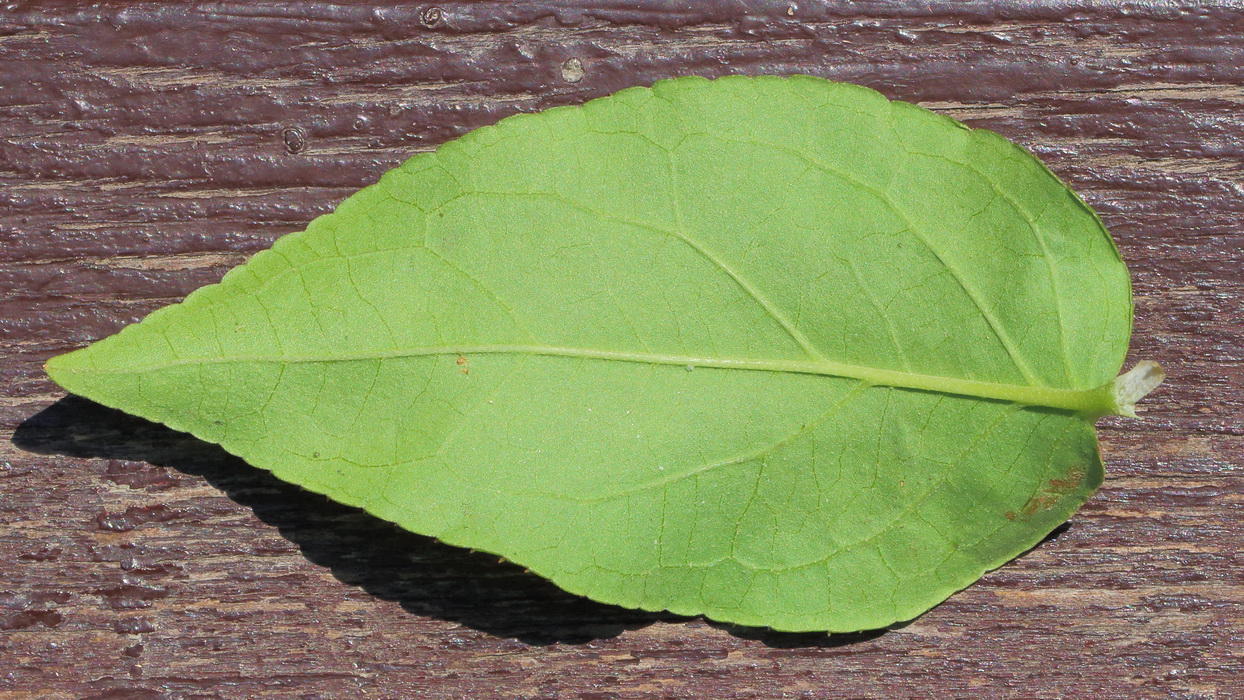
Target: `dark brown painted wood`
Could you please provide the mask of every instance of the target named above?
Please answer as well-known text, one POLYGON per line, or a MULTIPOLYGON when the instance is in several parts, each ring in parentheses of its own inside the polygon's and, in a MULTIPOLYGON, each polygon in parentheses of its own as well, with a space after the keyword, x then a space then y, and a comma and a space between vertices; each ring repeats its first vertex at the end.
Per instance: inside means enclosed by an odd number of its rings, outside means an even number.
POLYGON ((1244 233, 1244 14, 1229 3, 1094 3, 1063 0, 940 3, 599 0, 390 6, 317 2, 7 2, 0 10, 0 432, 0 698, 404 697, 727 698, 764 697, 1244 697, 1244 233), (295 231, 403 158, 510 113, 575 102, 675 74, 801 72, 857 82, 999 132, 1037 152, 1103 215, 1134 274, 1137 316, 1132 358, 1161 361, 1169 383, 1146 402, 1147 419, 1101 421, 1108 482, 1061 534, 903 629, 838 638, 777 634, 623 610, 572 598, 510 566, 411 535, 268 477, 197 441, 63 395, 40 371, 44 358, 103 336, 208 282, 284 233, 295 231))

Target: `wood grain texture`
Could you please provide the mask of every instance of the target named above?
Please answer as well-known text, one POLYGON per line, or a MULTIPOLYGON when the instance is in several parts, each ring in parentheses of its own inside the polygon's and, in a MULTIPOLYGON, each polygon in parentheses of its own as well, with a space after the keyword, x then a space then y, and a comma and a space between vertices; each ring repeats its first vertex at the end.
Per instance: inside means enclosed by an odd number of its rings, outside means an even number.
POLYGON ((1244 335, 1244 13, 1225 2, 1184 9, 1176 5, 996 0, 986 3, 541 1, 389 6, 369 3, 10 2, 0 7, 0 433, 0 698, 491 697, 571 698, 958 697, 1244 697, 1244 335), (511 113, 575 102, 676 74, 809 73, 863 84, 1003 134, 1035 151, 1101 213, 1133 272, 1137 311, 1132 358, 1159 360, 1171 378, 1145 405, 1146 419, 1101 421, 1107 484, 1058 535, 904 628, 844 637, 781 634, 611 608, 572 597, 510 566, 410 534, 275 480, 202 442, 62 394, 40 370, 43 359, 106 335, 189 292, 322 213, 406 157, 511 113))

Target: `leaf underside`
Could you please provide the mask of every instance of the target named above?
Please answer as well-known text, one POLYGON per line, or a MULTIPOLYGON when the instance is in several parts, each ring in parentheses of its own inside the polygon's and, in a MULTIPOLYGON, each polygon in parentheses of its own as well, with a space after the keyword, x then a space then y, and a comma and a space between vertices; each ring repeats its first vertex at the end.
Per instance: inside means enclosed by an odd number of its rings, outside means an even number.
POLYGON ((107 339, 49 362, 48 373, 67 390, 209 440, 281 478, 446 542, 501 554, 571 591, 604 602, 787 630, 855 631, 913 618, 1026 549, 1071 515, 1102 481, 1092 394, 1120 370, 1131 329, 1128 271, 1095 214, 1029 154, 1000 137, 860 87, 803 76, 671 80, 570 107, 507 118, 411 160, 223 278, 107 339))

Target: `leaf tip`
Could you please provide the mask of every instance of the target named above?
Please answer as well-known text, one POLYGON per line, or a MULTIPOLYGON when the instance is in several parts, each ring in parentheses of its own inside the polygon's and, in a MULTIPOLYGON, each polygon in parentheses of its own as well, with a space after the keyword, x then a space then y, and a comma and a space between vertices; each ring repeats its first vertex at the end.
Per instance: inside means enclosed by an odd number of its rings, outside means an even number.
POLYGON ((65 358, 72 353, 65 353, 51 357, 46 360, 43 365, 44 372, 55 382, 60 385, 63 385, 62 379, 68 370, 66 363, 65 358))
POLYGON ((84 349, 80 349, 54 356, 46 360, 43 365, 44 371, 51 380, 71 393, 79 393, 76 387, 82 368, 79 358, 84 349))

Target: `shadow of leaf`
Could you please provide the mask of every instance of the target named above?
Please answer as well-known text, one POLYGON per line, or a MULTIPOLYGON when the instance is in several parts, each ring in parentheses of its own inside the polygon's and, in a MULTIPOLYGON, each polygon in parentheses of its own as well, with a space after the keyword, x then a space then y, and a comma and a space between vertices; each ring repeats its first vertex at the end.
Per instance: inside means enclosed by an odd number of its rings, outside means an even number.
POLYGON ((378 598, 394 601, 411 613, 446 620, 498 636, 514 638, 529 644, 578 643, 615 636, 626 630, 644 627, 658 620, 681 618, 601 604, 564 592, 551 583, 497 557, 443 544, 283 481, 236 458, 216 445, 75 396, 66 397, 23 422, 14 433, 13 444, 30 452, 146 462, 202 478, 236 502, 252 509, 260 520, 277 528, 282 536, 297 545, 308 560, 329 569, 341 582, 359 587, 378 598))
MULTIPOLYGON (((260 520, 277 528, 282 536, 298 546, 307 560, 329 569, 337 579, 384 600, 395 601, 410 613, 454 622, 487 633, 532 644, 579 643, 611 637, 658 622, 688 619, 668 613, 653 613, 598 603, 563 591, 550 582, 489 555, 446 545, 280 480, 268 472, 253 467, 214 444, 76 396, 67 396, 23 422, 13 434, 14 445, 33 453, 146 462, 204 479, 236 502, 253 510, 260 520)), ((837 646, 875 639, 886 630, 845 635, 799 634, 711 623, 737 637, 780 648, 837 646)))

